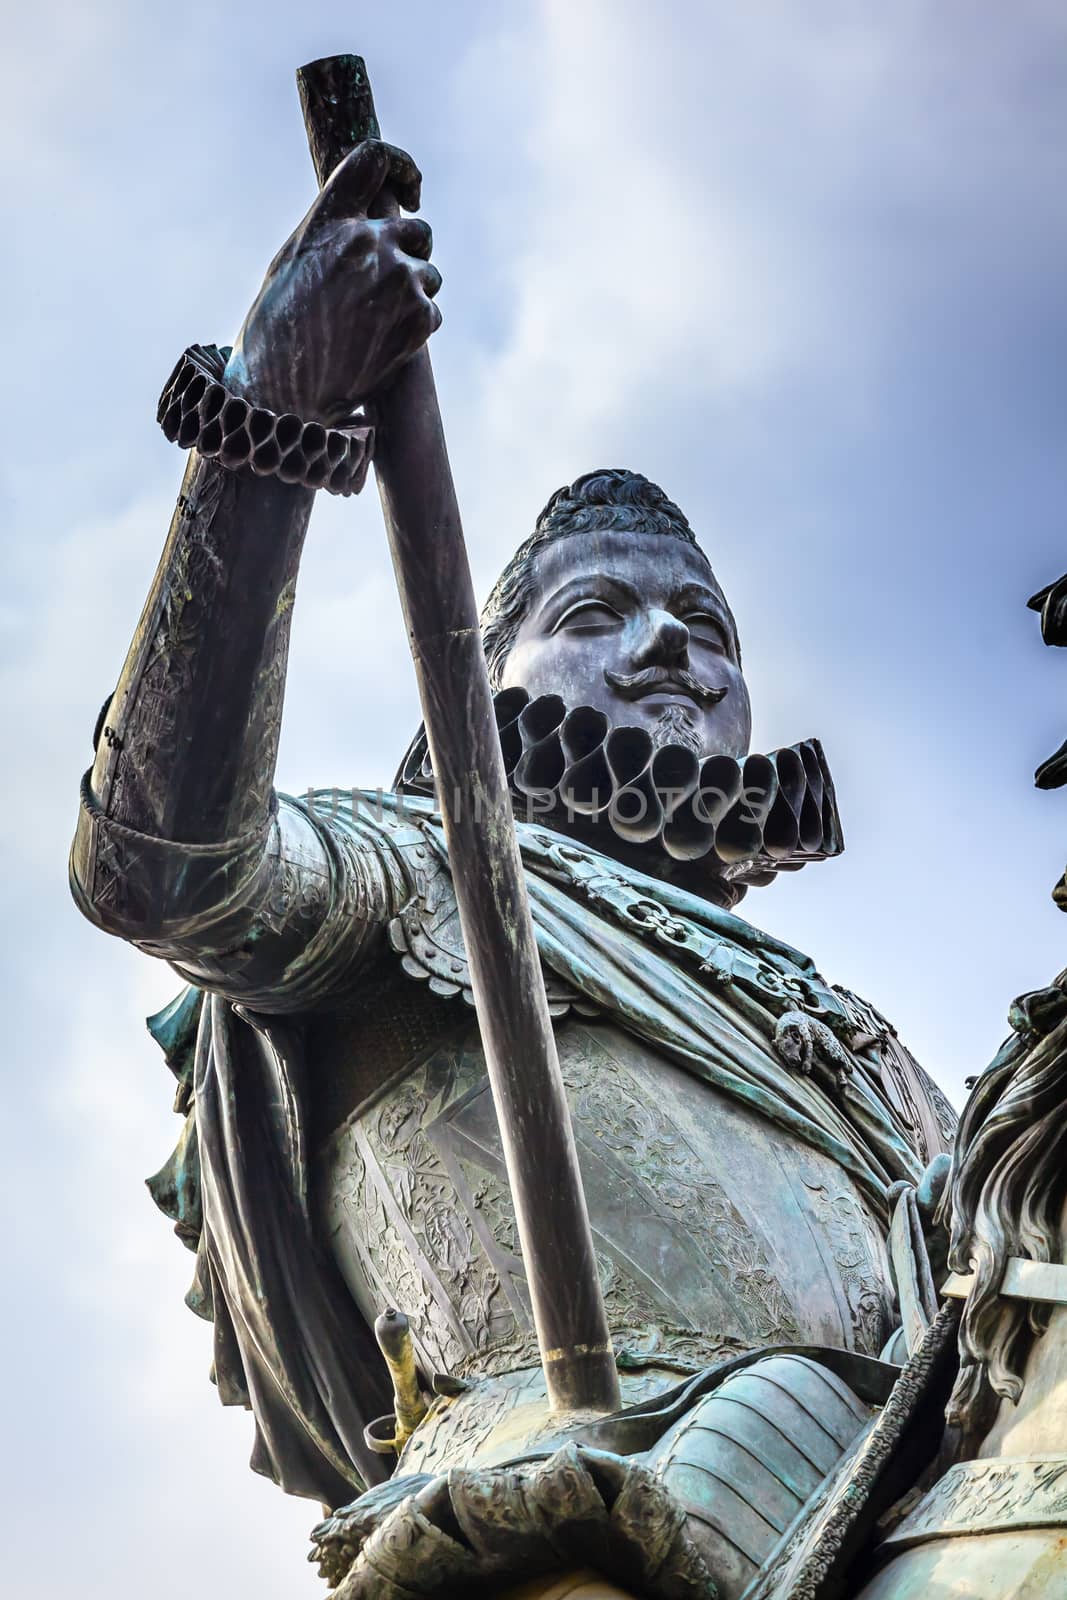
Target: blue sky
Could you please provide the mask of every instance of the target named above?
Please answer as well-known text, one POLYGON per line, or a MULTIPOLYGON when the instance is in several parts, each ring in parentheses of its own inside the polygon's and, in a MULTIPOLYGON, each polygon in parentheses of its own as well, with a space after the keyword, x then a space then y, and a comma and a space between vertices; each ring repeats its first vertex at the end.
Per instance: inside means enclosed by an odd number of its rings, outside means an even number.
MULTIPOLYGON (((1009 999, 1060 969, 1067 927, 1048 898, 1067 844, 1063 797, 1033 791, 1032 769, 1067 733, 1067 660, 1043 649, 1025 597, 1066 568, 1067 11, 1053 2, 830 3, 553 0, 382 7, 43 2, 9 8, 0 173, 9 221, 0 273, 5 307, 3 672, 8 736, 5 942, 7 1287, 0 1360, 9 1380, 2 1491, 10 1591, 59 1600, 75 1575, 84 1599, 185 1595, 194 1567, 203 1593, 293 1597, 322 1591, 302 1553, 314 1511, 248 1474, 249 1421, 219 1408, 206 1378, 210 1341, 181 1303, 191 1263, 140 1187, 176 1136, 168 1079, 141 1020, 176 988, 169 974, 80 923, 66 895, 65 859, 96 710, 113 684, 164 538, 182 464, 153 423, 157 393, 184 344, 232 337, 269 258, 310 202, 312 181, 291 74, 303 60, 349 47, 367 55, 385 133, 417 155, 445 282, 434 356, 479 592, 483 593, 553 487, 594 466, 629 465, 662 482, 700 532, 738 616, 762 747, 818 733, 837 776, 847 855, 748 897, 747 915, 811 952, 827 976, 870 996, 954 1097, 997 1047, 1009 999)), ((387 782, 418 713, 375 497, 318 506, 298 596, 280 784, 387 782)))

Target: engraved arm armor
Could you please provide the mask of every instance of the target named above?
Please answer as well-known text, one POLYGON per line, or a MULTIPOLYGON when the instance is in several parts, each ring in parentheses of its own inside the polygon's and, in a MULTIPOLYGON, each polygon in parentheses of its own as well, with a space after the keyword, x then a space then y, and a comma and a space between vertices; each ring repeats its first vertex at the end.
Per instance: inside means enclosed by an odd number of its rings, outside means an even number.
POLYGON ((404 898, 401 873, 350 831, 331 830, 324 819, 273 793, 294 590, 314 493, 303 487, 229 471, 192 453, 166 545, 114 695, 102 716, 94 765, 83 781, 80 813, 71 859, 71 888, 81 909, 97 925, 176 965, 190 981, 270 1011, 297 1009, 342 984, 370 938, 404 898))

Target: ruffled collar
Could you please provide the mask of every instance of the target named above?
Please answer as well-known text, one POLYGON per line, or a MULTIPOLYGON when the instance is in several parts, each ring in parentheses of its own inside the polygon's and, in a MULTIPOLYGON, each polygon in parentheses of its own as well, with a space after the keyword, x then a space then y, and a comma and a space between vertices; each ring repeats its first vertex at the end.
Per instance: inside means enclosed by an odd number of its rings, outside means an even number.
MULTIPOLYGON (((572 833, 654 875, 700 883, 701 891, 728 905, 736 904, 748 887, 768 884, 779 874, 842 853, 843 840, 833 783, 820 742, 814 737, 764 755, 699 757, 679 744, 656 745, 645 728, 611 725, 604 713, 588 706, 568 710, 560 696, 548 695, 533 699, 519 687, 497 692, 494 702, 503 755, 517 817, 572 833)), ((396 789, 403 794, 433 795, 434 780, 425 731, 420 729, 397 774, 396 789)))

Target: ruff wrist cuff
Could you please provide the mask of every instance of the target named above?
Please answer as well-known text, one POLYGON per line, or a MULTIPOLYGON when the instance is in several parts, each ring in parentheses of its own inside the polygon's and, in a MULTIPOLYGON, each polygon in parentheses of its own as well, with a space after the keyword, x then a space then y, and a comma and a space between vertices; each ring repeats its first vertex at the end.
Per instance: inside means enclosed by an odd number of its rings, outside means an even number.
POLYGON ((180 358, 160 397, 157 418, 167 438, 233 470, 248 466, 258 476, 276 476, 282 481, 345 496, 358 492, 363 486, 372 453, 374 429, 368 423, 346 428, 329 428, 317 422, 304 423, 293 413, 277 414, 228 392, 222 379, 230 351, 228 347, 191 345, 180 358))

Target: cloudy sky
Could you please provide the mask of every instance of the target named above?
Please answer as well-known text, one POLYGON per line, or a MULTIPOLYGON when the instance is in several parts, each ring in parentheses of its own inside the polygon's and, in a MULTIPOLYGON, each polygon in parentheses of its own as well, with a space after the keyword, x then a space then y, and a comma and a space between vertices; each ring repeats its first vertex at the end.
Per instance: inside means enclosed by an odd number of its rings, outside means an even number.
MULTIPOLYGON (((176 1136, 168 1077, 141 1020, 175 991, 172 976, 80 923, 67 897, 65 859, 95 715, 116 675, 159 553, 182 466, 153 423, 157 391, 186 343, 230 339, 270 257, 308 204, 313 185, 292 79, 300 62, 345 48, 367 55, 385 133, 417 155, 445 282, 434 355, 476 576, 482 594, 552 488, 593 466, 627 464, 664 483, 698 529, 737 611, 763 748, 818 733, 837 775, 848 854, 748 898, 749 916, 813 953, 826 975, 870 995, 954 1097, 1000 1041, 1008 1000, 1061 968, 1067 926, 1048 898, 1067 846, 1064 800, 1032 790, 1031 770, 1067 734, 1067 661, 1042 648, 1025 597, 1066 568, 1067 11, 1054 0, 791 4, 620 0, 409 1, 401 10, 331 4, 6 0, 2 173, 8 222, 0 273, 5 307, 3 673, 8 733, 4 881, 6 1303, 0 1337, 7 1414, 0 1486, 8 1592, 55 1598, 184 1597, 194 1568, 203 1594, 289 1599, 321 1592, 303 1551, 313 1512, 247 1472, 248 1418, 220 1410, 207 1380, 209 1333, 180 1304, 191 1263, 141 1188, 176 1136)), ((280 783, 385 782, 418 714, 374 493, 357 503, 319 504, 298 597, 280 783)))

